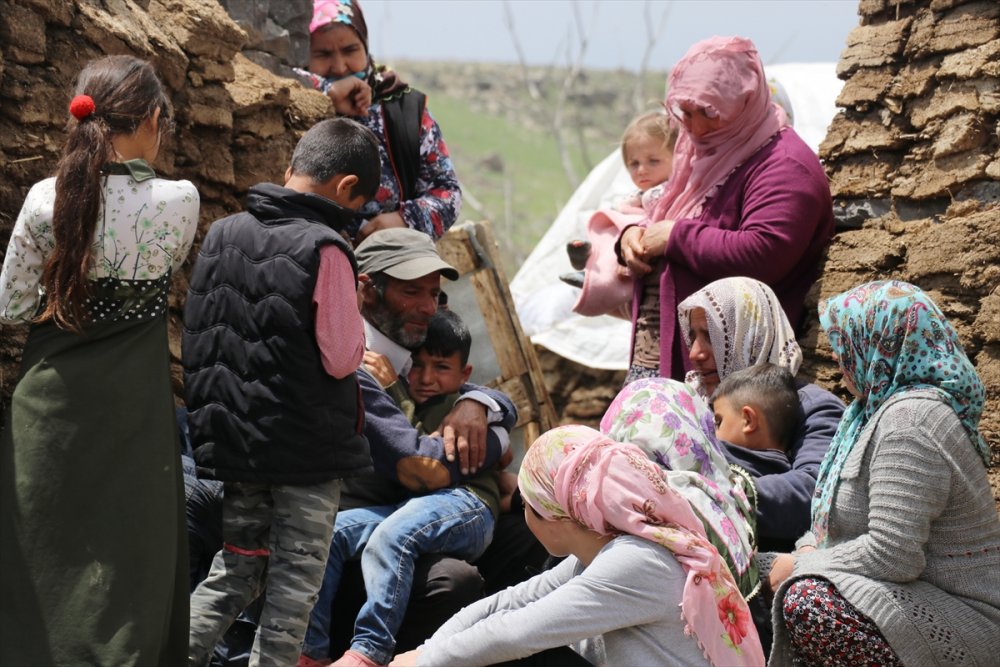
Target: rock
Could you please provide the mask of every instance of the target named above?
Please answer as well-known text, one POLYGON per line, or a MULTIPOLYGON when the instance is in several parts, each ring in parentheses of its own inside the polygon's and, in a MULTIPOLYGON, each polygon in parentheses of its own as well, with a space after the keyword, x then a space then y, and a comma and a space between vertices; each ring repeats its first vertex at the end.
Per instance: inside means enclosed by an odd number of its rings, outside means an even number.
POLYGON ((909 221, 931 219, 938 221, 948 208, 950 199, 946 198, 919 200, 897 199, 894 203, 893 209, 896 214, 898 220, 905 223, 909 221))
POLYGON ((839 272, 849 271, 854 272, 860 271, 874 276, 873 272, 890 272, 901 265, 906 255, 905 244, 897 237, 881 229, 867 227, 863 229, 843 231, 837 235, 835 244, 830 247, 824 269, 824 274, 828 271, 839 272))
POLYGON ((895 62, 901 53, 912 22, 911 17, 896 21, 891 21, 878 25, 864 25, 856 28, 847 36, 847 46, 843 52, 837 68, 837 74, 843 79, 861 67, 878 67, 895 62))
POLYGON ((880 155, 876 158, 872 156, 846 156, 826 165, 830 181, 831 191, 835 199, 846 198, 872 199, 888 196, 890 188, 890 174, 894 174, 899 162, 899 157, 890 153, 880 155))
POLYGON ((492 173, 502 173, 505 167, 503 157, 498 153, 492 153, 483 158, 479 163, 479 167, 492 173))
POLYGON ((968 79, 982 76, 989 77, 995 77, 1000 76, 1000 40, 993 40, 975 48, 949 54, 943 58, 940 68, 936 76, 940 79, 951 77, 959 79, 968 79))
POLYGON ((915 128, 920 129, 924 128, 928 122, 934 119, 950 115, 959 111, 974 111, 979 109, 979 92, 975 82, 963 82, 945 86, 940 86, 936 88, 931 96, 916 100, 911 107, 910 122, 915 128))
POLYGON ((891 203, 887 197, 879 199, 872 199, 850 200, 840 199, 834 203, 834 217, 837 230, 852 229, 860 229, 868 220, 879 217, 890 211, 891 203))
POLYGON ((890 67, 883 67, 879 68, 859 68, 844 85, 836 101, 837 106, 848 107, 856 106, 860 104, 870 104, 881 100, 893 79, 895 74, 894 69, 890 67))
POLYGON ((929 224, 915 228, 907 237, 905 279, 923 286, 930 279, 940 275, 965 276, 962 281, 967 291, 975 284, 981 289, 988 289, 979 276, 987 267, 1000 265, 1000 208, 975 213, 967 217, 952 219, 939 224, 929 224))
POLYGON ((933 84, 935 75, 938 71, 940 64, 937 59, 930 59, 917 62, 910 62, 903 66, 893 80, 889 91, 891 95, 906 99, 924 95, 928 92, 933 84))
POLYGON ((881 13, 886 8, 886 0, 860 0, 858 10, 859 15, 867 18, 881 13))
POLYGON ((937 137, 933 145, 932 154, 935 159, 975 149, 980 150, 986 145, 988 135, 979 116, 972 113, 960 113, 948 118, 941 128, 937 132, 937 137))
POLYGON ((893 125, 886 126, 880 121, 864 121, 857 123, 835 119, 825 140, 821 145, 820 150, 823 155, 833 157, 844 155, 867 154, 874 154, 880 151, 897 149, 903 147, 906 143, 899 128, 893 125))
POLYGON ((980 309, 975 321, 974 330, 977 337, 981 338, 987 343, 1000 344, 1000 292, 994 292, 986 296, 980 303, 980 309))
POLYGON ((1000 36, 1000 4, 992 0, 986 0, 961 5, 941 16, 930 10, 921 10, 913 24, 912 29, 906 44, 905 54, 911 58, 918 58, 931 53, 951 52, 984 44, 1000 36))
POLYGON ((45 62, 46 40, 45 21, 43 16, 35 11, 18 5, 7 4, 0 13, 0 37, 7 45, 6 51, 7 57, 14 62, 25 64, 33 64, 45 62))
POLYGON ((985 170, 990 161, 990 156, 984 155, 977 149, 942 158, 930 163, 903 163, 898 170, 899 177, 895 181, 891 191, 894 197, 921 199, 946 196, 957 190, 963 182, 985 178, 985 170))

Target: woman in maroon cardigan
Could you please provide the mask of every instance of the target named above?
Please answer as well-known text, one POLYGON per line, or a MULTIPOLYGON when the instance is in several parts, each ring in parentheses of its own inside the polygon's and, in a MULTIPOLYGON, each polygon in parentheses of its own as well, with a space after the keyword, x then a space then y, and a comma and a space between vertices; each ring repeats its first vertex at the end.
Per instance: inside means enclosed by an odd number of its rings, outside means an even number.
POLYGON ((737 37, 714 37, 695 44, 671 72, 666 107, 681 126, 674 159, 674 173, 663 196, 647 222, 626 228, 619 240, 620 257, 636 277, 633 304, 633 335, 631 367, 626 381, 657 375, 682 379, 689 365, 676 322, 677 303, 715 279, 736 276, 753 277, 771 286, 793 325, 801 320, 804 299, 817 274, 818 263, 833 234, 832 204, 828 181, 817 157, 790 127, 784 112, 772 101, 758 53, 751 41, 737 37))

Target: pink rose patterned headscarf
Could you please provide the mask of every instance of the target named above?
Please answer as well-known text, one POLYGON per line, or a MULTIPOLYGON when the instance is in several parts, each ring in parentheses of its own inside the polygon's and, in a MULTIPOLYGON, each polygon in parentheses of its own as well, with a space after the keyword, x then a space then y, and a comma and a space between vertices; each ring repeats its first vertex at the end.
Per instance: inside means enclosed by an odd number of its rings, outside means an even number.
POLYGON ((665 104, 669 113, 675 113, 680 103, 687 102, 706 110, 706 114, 722 119, 719 129, 697 139, 682 124, 674 152, 673 173, 665 191, 649 218, 649 222, 695 217, 700 214, 704 202, 732 173, 777 133, 788 125, 786 113, 773 102, 757 50, 751 41, 740 37, 714 37, 695 43, 671 71, 665 104))
POLYGON ((682 617, 713 665, 722 666, 764 665, 763 651, 748 608, 731 574, 716 549, 707 539, 704 528, 688 502, 665 482, 663 471, 636 446, 618 443, 585 426, 563 426, 545 433, 529 448, 521 467, 518 483, 524 500, 545 520, 569 519, 599 534, 631 534, 661 545, 669 550, 685 570, 687 577, 680 605, 682 617))

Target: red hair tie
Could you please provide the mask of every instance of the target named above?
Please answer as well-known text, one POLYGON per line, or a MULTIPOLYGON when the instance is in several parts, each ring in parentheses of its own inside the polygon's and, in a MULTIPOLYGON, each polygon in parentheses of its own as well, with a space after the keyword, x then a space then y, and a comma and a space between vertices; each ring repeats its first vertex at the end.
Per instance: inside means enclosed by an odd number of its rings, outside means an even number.
POLYGON ((70 112, 78 121, 82 121, 91 115, 95 110, 95 104, 92 98, 88 95, 76 95, 71 101, 69 107, 70 112))

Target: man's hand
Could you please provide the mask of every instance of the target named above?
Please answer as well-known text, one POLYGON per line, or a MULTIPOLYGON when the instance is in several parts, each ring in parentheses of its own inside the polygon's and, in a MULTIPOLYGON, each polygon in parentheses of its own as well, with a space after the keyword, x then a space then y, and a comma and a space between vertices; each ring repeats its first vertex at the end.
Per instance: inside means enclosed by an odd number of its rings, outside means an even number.
POLYGON ((621 238, 621 244, 622 256, 633 275, 639 277, 643 276, 649 273, 652 268, 645 258, 643 239, 646 231, 643 227, 634 226, 626 229, 621 238))
POLYGON ((446 457, 448 461, 455 461, 457 451, 460 469, 463 475, 480 470, 485 462, 488 424, 488 411, 486 406, 473 400, 458 401, 441 423, 440 434, 443 438, 446 457))
POLYGON ((661 220, 647 227, 641 241, 642 249, 642 255, 647 263, 655 262, 657 258, 664 256, 670 235, 675 224, 675 220, 661 220))
POLYGON ((397 210, 392 212, 384 213, 372 218, 360 228, 357 234, 356 243, 360 243, 368 236, 373 233, 382 229, 395 228, 404 228, 407 226, 401 215, 397 210))
POLYGON ((352 76, 348 76, 333 83, 326 93, 330 98, 337 113, 345 116, 358 117, 366 115, 371 104, 372 94, 370 86, 364 81, 352 76))
POLYGON ((397 381, 398 377, 388 358, 383 355, 367 349, 364 353, 363 362, 366 369, 379 383, 384 389, 397 381))

